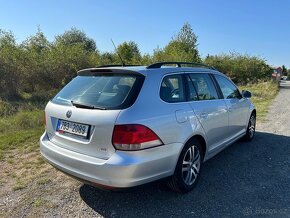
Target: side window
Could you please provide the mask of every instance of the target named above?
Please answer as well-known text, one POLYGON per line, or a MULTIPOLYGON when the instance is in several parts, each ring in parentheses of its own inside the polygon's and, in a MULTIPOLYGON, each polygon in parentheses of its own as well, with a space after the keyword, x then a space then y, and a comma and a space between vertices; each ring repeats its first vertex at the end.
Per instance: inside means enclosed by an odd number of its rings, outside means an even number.
POLYGON ((214 75, 221 90, 225 99, 229 99, 236 98, 240 99, 242 97, 237 87, 229 80, 225 77, 220 75, 214 75))
POLYGON ((126 85, 132 87, 135 82, 136 78, 132 77, 122 77, 119 81, 119 85, 126 85))
POLYGON ((176 102, 180 102, 185 101, 184 89, 182 76, 177 74, 175 75, 171 75, 164 77, 164 78, 161 85, 160 91, 160 95, 161 99, 167 102, 173 103, 176 102))
POLYGON ((207 100, 218 99, 218 95, 212 80, 208 74, 202 73, 193 73, 195 74, 190 74, 190 77, 194 86, 197 91, 199 101, 200 100, 207 100))
POLYGON ((188 87, 189 91, 188 89, 189 93, 189 101, 196 101, 198 100, 198 96, 194 86, 193 87, 193 83, 190 77, 188 76, 186 76, 187 78, 188 87))

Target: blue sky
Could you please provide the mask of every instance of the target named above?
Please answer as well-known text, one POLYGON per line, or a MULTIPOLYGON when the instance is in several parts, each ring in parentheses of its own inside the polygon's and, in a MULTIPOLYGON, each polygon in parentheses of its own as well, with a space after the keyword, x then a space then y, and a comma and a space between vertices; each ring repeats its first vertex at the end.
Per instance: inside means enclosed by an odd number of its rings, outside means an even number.
POLYGON ((228 53, 229 51, 256 55, 266 59, 268 64, 280 66, 283 64, 290 69, 290 1, 286 0, 190 0, 171 1, 167 0, 124 0, 120 1, 114 0, 84 0, 80 1, 70 0, 45 0, 41 1, 31 0, 22 1, 18 0, 9 1, 0 0, 0 29, 11 30, 15 35, 19 43, 35 33, 39 25, 49 40, 53 40, 55 35, 60 34, 73 27, 83 30, 87 35, 95 40, 100 51, 113 51, 110 40, 112 37, 116 44, 131 40, 137 43, 142 53, 152 53, 157 46, 162 48, 169 42, 173 35, 177 33, 185 22, 189 22, 198 38, 198 48, 202 56, 213 54, 228 53))

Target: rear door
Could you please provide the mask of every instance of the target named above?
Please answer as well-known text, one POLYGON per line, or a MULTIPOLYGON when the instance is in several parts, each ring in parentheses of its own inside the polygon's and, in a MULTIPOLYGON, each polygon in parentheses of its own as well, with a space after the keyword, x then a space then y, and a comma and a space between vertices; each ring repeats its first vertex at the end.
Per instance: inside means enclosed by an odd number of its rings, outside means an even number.
POLYGON ((224 76, 216 74, 214 76, 219 86, 224 98, 225 103, 226 102, 229 113, 229 129, 231 137, 235 137, 238 136, 244 132, 245 132, 247 125, 249 109, 249 104, 247 100, 243 98, 238 89, 234 84, 234 83, 224 76))
POLYGON ((190 94, 189 98, 191 106, 198 118, 202 126, 206 133, 208 143, 208 147, 209 151, 210 151, 218 147, 225 142, 228 137, 228 117, 227 106, 223 99, 220 99, 217 91, 211 78, 209 74, 205 73, 191 73, 187 75, 187 80, 190 94))

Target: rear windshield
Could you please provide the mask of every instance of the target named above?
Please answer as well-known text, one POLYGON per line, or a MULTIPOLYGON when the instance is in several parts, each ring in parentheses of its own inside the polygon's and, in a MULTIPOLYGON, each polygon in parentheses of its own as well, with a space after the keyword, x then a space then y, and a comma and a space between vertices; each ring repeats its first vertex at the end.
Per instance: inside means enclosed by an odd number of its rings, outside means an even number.
POLYGON ((52 102, 57 104, 68 105, 73 105, 77 107, 87 108, 104 109, 118 109, 125 108, 133 104, 140 90, 143 81, 141 76, 135 75, 124 75, 108 74, 110 75, 88 76, 78 76, 69 83, 53 98, 52 102))

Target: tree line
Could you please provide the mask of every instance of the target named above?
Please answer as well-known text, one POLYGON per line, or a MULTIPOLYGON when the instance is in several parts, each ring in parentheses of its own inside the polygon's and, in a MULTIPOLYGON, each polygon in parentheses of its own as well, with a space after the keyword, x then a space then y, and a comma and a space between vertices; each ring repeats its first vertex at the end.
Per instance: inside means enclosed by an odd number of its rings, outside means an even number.
MULTIPOLYGON (((8 31, 0 30, 0 99, 18 99, 25 95, 30 95, 40 99, 43 97, 49 97, 77 75, 77 70, 109 64, 120 64, 120 60, 116 52, 100 52, 95 41, 80 30, 73 28, 60 35, 55 36, 54 41, 49 41, 40 29, 34 35, 29 37, 21 43, 17 43, 15 36, 12 32, 8 31)), ((185 23, 178 33, 174 35, 165 47, 161 48, 157 48, 150 54, 141 54, 138 45, 132 41, 124 42, 117 46, 117 50, 126 64, 146 65, 161 61, 180 61, 204 63, 212 66, 226 74, 239 84, 254 83, 260 80, 267 79, 271 74, 271 70, 263 58, 235 53, 216 55, 209 55, 201 59, 198 49, 197 37, 188 23, 185 23)))

